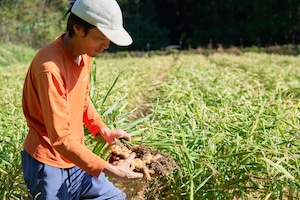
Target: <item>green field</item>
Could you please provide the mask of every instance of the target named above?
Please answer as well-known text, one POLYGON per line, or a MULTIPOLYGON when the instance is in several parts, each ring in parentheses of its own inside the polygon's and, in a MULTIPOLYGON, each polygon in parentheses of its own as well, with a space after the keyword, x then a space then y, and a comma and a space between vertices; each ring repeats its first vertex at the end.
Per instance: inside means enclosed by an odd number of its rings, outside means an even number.
MULTIPOLYGON (((170 199, 300 199, 300 193, 300 143, 300 57, 260 53, 224 54, 216 53, 206 54, 176 53, 165 55, 152 54, 152 56, 132 57, 124 53, 120 55, 103 54, 97 59, 91 89, 91 97, 106 123, 112 128, 121 128, 133 135, 135 144, 143 143, 154 149, 158 149, 170 155, 180 167, 166 178, 154 178, 149 182, 145 181, 141 182, 145 187, 138 191, 134 181, 123 183, 133 187, 135 193, 129 193, 132 199, 170 199)), ((0 51, 1 114, 0 172, 0 191, 1 199, 26 199, 26 191, 22 178, 19 152, 22 148, 22 142, 26 134, 27 127, 21 109, 21 96, 24 77, 34 51, 29 49, 11 51, 10 46, 0 51)), ((96 144, 87 134, 87 145, 92 149, 96 144)))

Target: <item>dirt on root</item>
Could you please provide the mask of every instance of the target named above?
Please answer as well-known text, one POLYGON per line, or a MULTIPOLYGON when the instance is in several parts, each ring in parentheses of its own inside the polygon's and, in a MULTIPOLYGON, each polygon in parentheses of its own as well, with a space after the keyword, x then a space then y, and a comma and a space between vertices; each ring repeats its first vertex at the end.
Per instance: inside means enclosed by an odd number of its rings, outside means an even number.
MULTIPOLYGON (((124 191, 127 195, 128 199, 134 200, 155 199, 154 196, 162 192, 163 188, 169 187, 168 185, 166 177, 172 173, 179 168, 175 161, 168 155, 158 150, 149 150, 146 145, 142 144, 137 146, 132 147, 130 146, 126 146, 129 150, 136 153, 136 158, 143 160, 146 155, 150 153, 153 157, 159 154, 159 158, 154 160, 149 164, 147 164, 147 168, 151 171, 154 171, 155 173, 151 175, 151 179, 144 178, 136 180, 120 180, 112 178, 111 181, 118 187, 124 191)), ((141 171, 135 170, 133 170, 139 172, 141 171)))
POLYGON ((142 144, 142 145, 137 146, 132 148, 131 150, 136 153, 136 158, 140 158, 143 159, 144 155, 145 155, 150 152, 153 156, 157 155, 158 154, 162 156, 158 158, 158 159, 150 163, 148 167, 149 169, 154 171, 155 173, 155 175, 166 176, 176 168, 177 168, 177 166, 174 160, 169 156, 168 155, 157 150, 153 150, 149 151, 146 146, 142 144))

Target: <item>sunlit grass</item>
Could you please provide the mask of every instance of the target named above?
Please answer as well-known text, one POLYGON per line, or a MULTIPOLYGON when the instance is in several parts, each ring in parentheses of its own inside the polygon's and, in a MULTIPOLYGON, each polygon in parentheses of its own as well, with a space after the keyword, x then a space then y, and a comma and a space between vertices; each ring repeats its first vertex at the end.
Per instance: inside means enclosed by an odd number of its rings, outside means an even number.
MULTIPOLYGON (((268 54, 245 53, 238 56, 215 53, 207 56, 186 54, 157 56, 135 58, 129 57, 119 58, 103 55, 96 59, 96 68, 92 99, 108 125, 112 128, 121 128, 133 135, 136 145, 141 142, 169 154, 176 162, 180 168, 171 176, 166 179, 159 179, 160 184, 153 184, 151 189, 155 191, 158 199, 172 198, 177 199, 295 199, 299 198, 300 159, 299 150, 299 136, 300 62, 300 57, 272 55, 268 54)), ((19 152, 22 148, 22 141, 25 136, 26 128, 21 109, 21 89, 28 64, 15 64, 10 66, 0 68, 1 98, 1 160, 0 165, 1 173, 1 193, 6 197, 21 198, 25 193, 21 173, 19 152)), ((88 145, 91 149, 96 144, 88 139, 88 145)))
POLYGON ((158 147, 173 155, 181 165, 181 171, 184 175, 180 186, 178 182, 179 176, 176 182, 176 186, 172 192, 190 199, 209 198, 215 199, 254 198, 262 198, 269 197, 277 199, 298 196, 299 184, 299 155, 295 152, 299 151, 299 90, 299 79, 297 75, 299 71, 299 58, 268 55, 250 54, 242 56, 227 56, 216 54, 205 58, 199 56, 199 61, 193 56, 182 57, 166 82, 157 87, 158 91, 153 99, 159 99, 158 103, 153 103, 154 114, 152 120, 147 122, 149 135, 144 142, 158 147))

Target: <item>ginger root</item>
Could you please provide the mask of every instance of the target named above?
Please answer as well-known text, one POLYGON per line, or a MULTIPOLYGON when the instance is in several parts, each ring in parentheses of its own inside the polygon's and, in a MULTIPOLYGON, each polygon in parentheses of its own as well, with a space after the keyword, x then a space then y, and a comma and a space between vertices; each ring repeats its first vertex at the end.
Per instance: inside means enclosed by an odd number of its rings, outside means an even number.
MULTIPOLYGON (((158 159, 162 157, 162 155, 158 153, 154 155, 151 154, 151 152, 146 152, 145 154, 140 157, 136 158, 134 158, 130 165, 130 169, 133 171, 142 172, 146 177, 149 181, 151 179, 151 175, 155 175, 155 171, 149 168, 150 164, 157 161, 158 159)), ((110 149, 112 153, 109 162, 113 164, 113 165, 117 165, 122 159, 127 159, 132 152, 132 151, 127 148, 127 147, 115 144, 113 145, 112 145, 110 149)))
POLYGON ((142 158, 145 163, 147 164, 151 164, 151 163, 156 161, 158 159, 162 157, 162 155, 160 154, 153 155, 149 152, 148 152, 142 157, 144 158, 142 158))
POLYGON ((131 163, 130 168, 132 171, 137 170, 135 171, 140 171, 145 175, 148 180, 152 179, 151 178, 150 174, 154 174, 155 173, 154 171, 149 169, 146 165, 144 161, 139 158, 135 158, 131 163))
POLYGON ((128 158, 129 156, 132 152, 133 151, 131 151, 127 148, 125 146, 121 146, 116 144, 114 144, 110 147, 110 151, 111 150, 113 154, 117 155, 124 159, 128 158))

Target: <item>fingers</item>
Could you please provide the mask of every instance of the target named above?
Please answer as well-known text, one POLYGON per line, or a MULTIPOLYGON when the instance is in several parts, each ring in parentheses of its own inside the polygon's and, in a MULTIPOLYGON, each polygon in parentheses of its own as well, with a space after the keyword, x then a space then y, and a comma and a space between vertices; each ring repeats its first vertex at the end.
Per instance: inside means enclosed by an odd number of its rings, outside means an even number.
POLYGON ((119 133, 118 134, 117 138, 118 137, 117 139, 122 138, 127 139, 125 140, 131 141, 131 136, 129 134, 122 130, 115 130, 119 133))
POLYGON ((114 130, 113 133, 114 131, 113 136, 114 140, 118 139, 122 139, 120 138, 125 139, 130 142, 131 142, 131 136, 129 134, 122 130, 114 130))
POLYGON ((131 163, 134 159, 136 155, 137 154, 133 152, 133 153, 130 154, 127 159, 123 160, 121 160, 119 161, 117 166, 121 168, 126 169, 126 175, 123 177, 126 179, 131 180, 143 178, 144 174, 142 173, 135 172, 130 169, 130 165, 131 163))
MULTIPOLYGON (((143 173, 140 173, 134 172, 130 170, 131 171, 129 179, 138 179, 143 178, 144 174, 143 176, 143 173)), ((132 162, 136 156, 136 153, 134 152, 133 153, 132 152, 126 160, 125 160, 128 164, 129 162, 129 167, 131 162, 132 162)))
POLYGON ((111 145, 116 141, 114 140, 121 138, 125 138, 127 140, 131 142, 131 136, 123 130, 112 130, 107 127, 103 127, 101 130, 102 135, 107 142, 111 145))
POLYGON ((135 158, 136 154, 135 152, 132 152, 126 160, 127 163, 128 161, 129 165, 133 160, 135 158))
POLYGON ((143 173, 132 172, 132 173, 129 179, 139 179, 143 178, 144 174, 143 176, 143 173))

